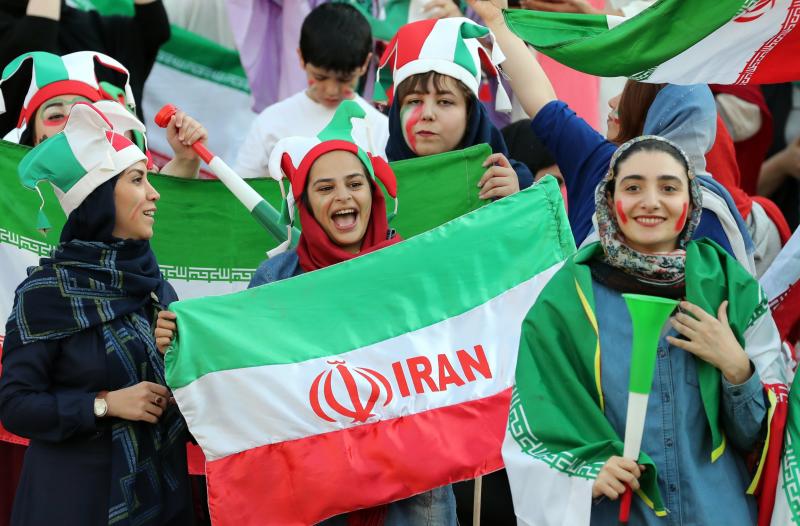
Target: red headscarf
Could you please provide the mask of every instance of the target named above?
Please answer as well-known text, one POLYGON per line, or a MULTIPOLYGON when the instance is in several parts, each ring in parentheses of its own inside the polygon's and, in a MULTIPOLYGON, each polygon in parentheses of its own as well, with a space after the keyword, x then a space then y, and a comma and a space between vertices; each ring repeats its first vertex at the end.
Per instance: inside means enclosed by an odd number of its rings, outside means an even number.
POLYGON ((776 227, 780 237, 782 245, 786 243, 791 235, 791 231, 780 209, 770 200, 764 197, 750 195, 740 187, 740 173, 733 141, 720 117, 717 118, 717 130, 715 142, 710 151, 706 154, 707 168, 708 172, 728 190, 732 197, 740 214, 746 219, 750 213, 754 202, 759 204, 776 227))
POLYGON ((741 175, 740 187, 749 195, 753 195, 757 193, 756 189, 762 163, 766 158, 773 136, 772 115, 768 108, 759 85, 710 85, 712 92, 716 94, 729 94, 759 107, 761 118, 761 126, 756 134, 745 140, 734 143, 736 158, 741 175))
MULTIPOLYGON (((297 249, 301 268, 308 272, 339 263, 399 242, 403 239, 396 234, 389 238, 390 231, 387 218, 385 198, 379 186, 373 178, 368 176, 372 192, 372 200, 370 217, 360 250, 357 254, 350 253, 334 243, 325 232, 306 205, 302 202, 301 197, 305 189, 311 166, 323 154, 338 150, 350 152, 363 160, 358 154, 358 147, 352 143, 340 140, 331 140, 319 144, 310 150, 298 167, 294 168, 288 154, 284 154, 282 161, 282 170, 290 177, 294 198, 297 203, 302 230, 297 249)), ((388 164, 381 158, 365 153, 371 165, 375 178, 380 179, 390 196, 396 197, 396 183, 394 175, 388 164)))

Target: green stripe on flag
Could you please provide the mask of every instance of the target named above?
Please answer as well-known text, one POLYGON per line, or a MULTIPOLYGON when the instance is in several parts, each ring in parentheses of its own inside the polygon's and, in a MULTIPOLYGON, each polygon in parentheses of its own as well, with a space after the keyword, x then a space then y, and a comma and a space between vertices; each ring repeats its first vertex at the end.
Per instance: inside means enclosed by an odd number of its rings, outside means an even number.
POLYGON ((516 9, 504 11, 506 23, 513 32, 540 52, 573 69, 598 76, 633 76, 657 66, 691 47, 734 18, 747 4, 748 0, 660 0, 644 11, 612 29, 608 29, 607 17, 603 15, 563 14, 516 9))
MULTIPOLYGON (((277 241, 264 230, 248 211, 218 180, 189 180, 151 174, 149 179, 160 194, 154 229, 155 233, 151 243, 166 278, 212 282, 248 282, 255 268, 266 258, 266 252, 277 245, 277 241)), ((406 238, 431 229, 484 204, 478 197, 477 182, 485 169, 480 165, 491 151, 487 145, 478 145, 470 149, 391 164, 398 178, 398 191, 401 198, 399 211, 391 226, 406 238)), ((0 140, 0 241, 43 256, 48 256, 57 243, 65 217, 50 185, 44 183, 39 186, 45 198, 44 212, 52 224, 52 228, 45 237, 36 230, 36 216, 40 203, 37 193, 26 189, 19 183, 17 165, 30 148, 0 140)), ((272 179, 256 179, 247 182, 274 207, 279 210, 282 202, 279 186, 272 179)))
MULTIPOLYGON (((485 160, 493 152, 487 144, 480 144, 465 149, 390 163, 398 182, 399 203, 397 216, 390 225, 406 238, 419 234, 475 209, 487 203, 478 198, 479 191, 477 184, 486 169, 482 165, 485 160)), ((385 193, 386 202, 390 214, 393 200, 385 193)))
POLYGON ((168 383, 174 389, 185 386, 205 375, 213 372, 274 364, 285 364, 336 355, 414 331, 463 313, 516 286, 563 259, 575 249, 558 187, 554 179, 547 178, 542 183, 459 218, 443 226, 377 252, 313 272, 230 295, 187 300, 172 304, 171 309, 178 314, 178 335, 166 359, 168 383), (315 292, 322 298, 335 298, 335 308, 327 301, 315 302, 315 292), (513 271, 498 272, 516 262, 525 262, 513 271), (246 330, 233 330, 234 322, 246 324, 246 330), (303 344, 298 346, 298 335, 302 335, 303 344), (464 279, 469 279, 469 287, 464 288, 464 279))
MULTIPOLYGON (((167 278, 191 279, 205 281, 249 281, 252 272, 265 257, 265 252, 278 244, 253 218, 243 205, 218 181, 188 180, 150 174, 150 180, 160 195, 154 228, 153 248, 167 278)), ((0 241, 34 252, 41 256, 47 256, 57 243, 66 218, 50 185, 45 183, 38 185, 45 198, 45 213, 54 227, 44 237, 35 228, 39 199, 37 193, 23 188, 17 176, 17 164, 30 149, 0 140, 0 241)), ((249 180, 252 187, 274 205, 281 202, 279 187, 273 180, 249 180)))
POLYGON ((248 80, 240 61, 238 52, 231 50, 203 37, 177 26, 171 26, 172 36, 160 49, 157 58, 158 62, 192 76, 201 78, 246 93, 250 93, 248 80))

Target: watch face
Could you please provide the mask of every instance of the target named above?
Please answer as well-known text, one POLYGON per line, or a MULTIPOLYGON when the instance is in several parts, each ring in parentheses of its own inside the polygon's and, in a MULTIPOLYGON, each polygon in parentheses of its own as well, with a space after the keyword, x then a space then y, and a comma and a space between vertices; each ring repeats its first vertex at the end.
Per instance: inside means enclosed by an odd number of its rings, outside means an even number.
POLYGON ((105 399, 99 398, 94 399, 94 413, 96 417, 102 417, 106 415, 107 409, 107 404, 105 399))

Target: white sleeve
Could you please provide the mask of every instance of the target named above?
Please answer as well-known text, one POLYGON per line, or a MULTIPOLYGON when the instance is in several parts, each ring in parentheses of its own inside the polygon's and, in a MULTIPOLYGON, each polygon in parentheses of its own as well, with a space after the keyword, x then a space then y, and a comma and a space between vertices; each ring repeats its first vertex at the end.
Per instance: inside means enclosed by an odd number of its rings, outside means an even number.
POLYGON ((248 133, 238 153, 235 164, 234 171, 244 179, 255 178, 264 178, 269 176, 268 167, 269 151, 274 144, 269 144, 268 138, 264 131, 260 125, 260 118, 256 118, 252 123, 248 133))
POLYGON ((373 142, 375 150, 373 154, 381 157, 388 161, 385 150, 389 137, 389 133, 388 120, 382 120, 381 122, 376 124, 373 130, 373 142))
POLYGON ((744 333, 744 348, 764 384, 787 384, 787 380, 790 375, 790 368, 781 350, 781 339, 777 328, 768 306, 764 303, 764 311, 744 333))

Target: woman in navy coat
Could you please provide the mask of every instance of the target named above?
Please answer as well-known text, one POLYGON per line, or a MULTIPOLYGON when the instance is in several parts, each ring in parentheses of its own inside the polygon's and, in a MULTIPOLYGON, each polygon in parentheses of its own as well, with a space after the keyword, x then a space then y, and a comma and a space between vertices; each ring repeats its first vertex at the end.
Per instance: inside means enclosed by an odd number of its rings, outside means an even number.
POLYGON ((165 386, 163 360, 155 345, 152 328, 160 307, 176 298, 173 289, 163 280, 149 244, 159 195, 148 181, 144 154, 124 136, 114 133, 103 115, 88 104, 76 104, 64 131, 42 142, 22 160, 19 171, 23 184, 33 189, 42 181, 51 181, 68 218, 53 256, 42 259, 16 291, 12 313, 7 324, 0 382, 0 420, 9 431, 31 439, 11 516, 13 525, 175 525, 192 523, 191 496, 185 457, 186 427, 165 386))

